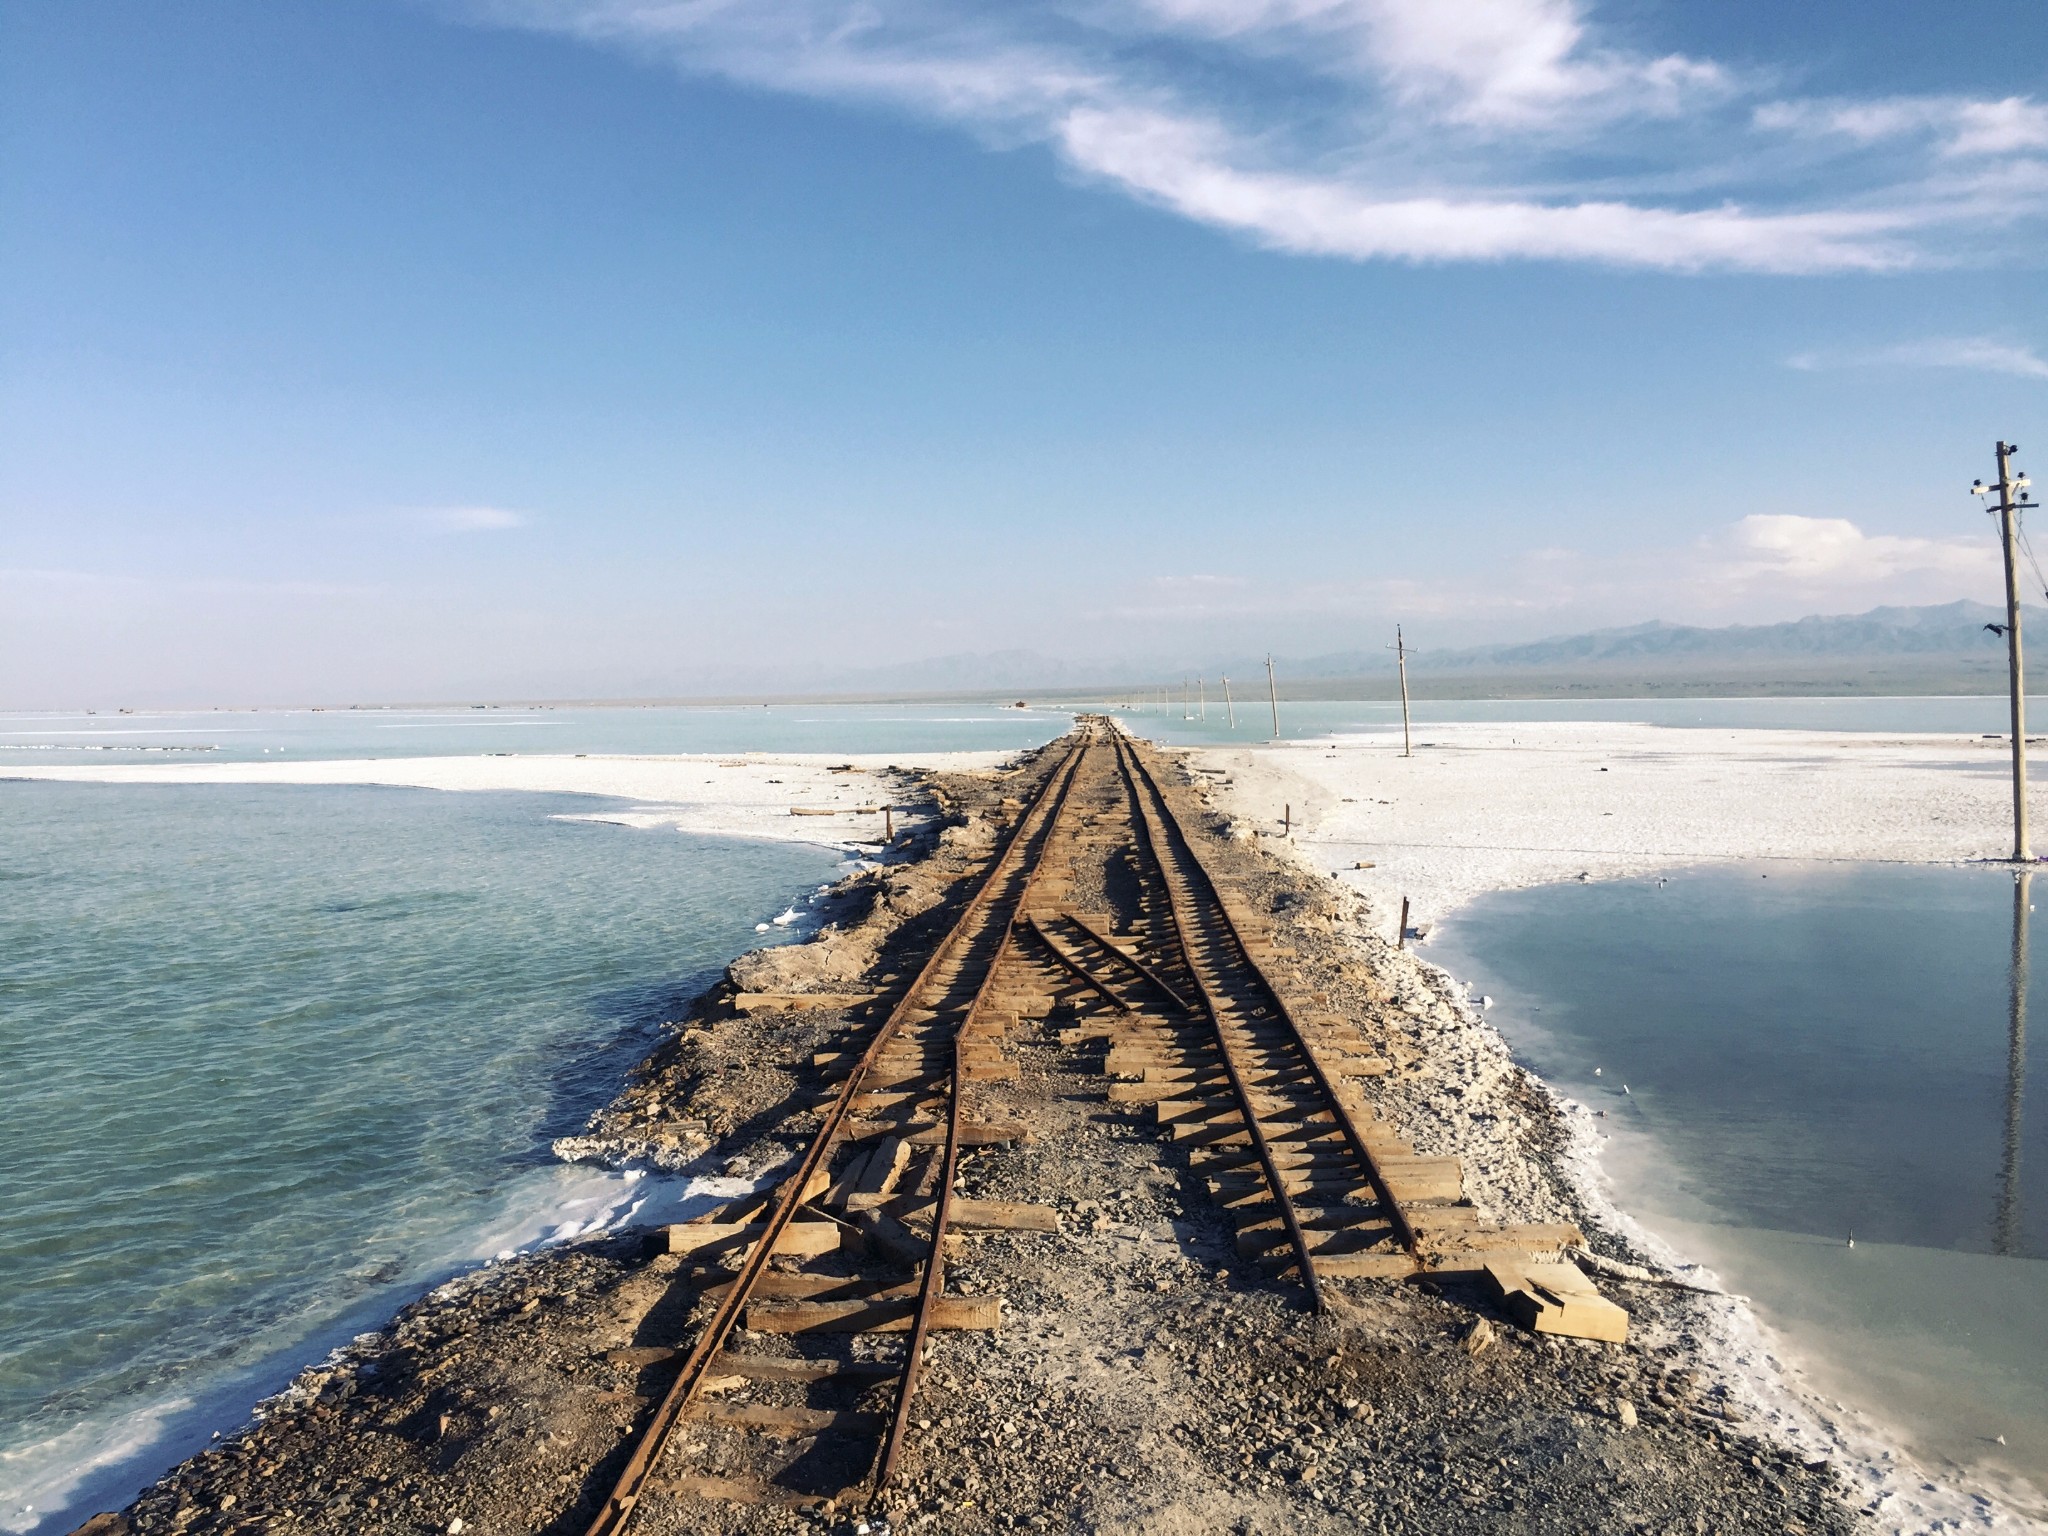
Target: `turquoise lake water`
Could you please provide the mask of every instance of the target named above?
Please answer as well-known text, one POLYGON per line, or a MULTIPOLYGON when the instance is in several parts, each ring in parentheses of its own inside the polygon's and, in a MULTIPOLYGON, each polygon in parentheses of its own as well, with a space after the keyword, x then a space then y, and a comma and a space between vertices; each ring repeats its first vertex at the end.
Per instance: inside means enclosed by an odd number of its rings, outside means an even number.
POLYGON ((725 841, 552 818, 591 799, 362 788, 117 786, 0 782, 0 1164, 8 1193, 0 1237, 0 1530, 66 1529, 91 1508, 112 1507, 349 1333, 375 1326, 422 1288, 496 1253, 618 1217, 640 1197, 631 1180, 555 1163, 547 1148, 614 1093, 620 1076, 729 958, 760 942, 754 926, 844 869, 837 854, 804 845, 725 841))
POLYGON ((236 761, 278 756, 331 759, 519 753, 837 753, 1013 750, 1040 744, 1069 729, 1067 712, 951 704, 831 705, 286 710, 110 713, 0 713, 0 764, 58 764, 84 762, 236 761))
POLYGON ((1861 1410, 1966 1488, 1998 1486, 2037 1518, 2048 1515, 2048 910, 2027 914, 2048 878, 2035 875, 2017 914, 2015 878, 2003 869, 1771 864, 1675 869, 1667 877, 1552 886, 1480 897, 1447 923, 1423 954, 1494 998, 1488 1013, 1534 1072, 1601 1112, 1618 1204, 1692 1260, 1706 1263, 1780 1333, 1819 1394, 1861 1410), (2016 1023, 2012 990, 2015 919, 2025 919, 2029 983, 2016 1023))
MULTIPOLYGON (((1011 750, 1040 744, 1065 730, 1072 716, 1065 710, 908 704, 736 706, 214 711, 119 714, 0 713, 0 764, 308 758, 424 756, 490 753, 897 752, 1011 750)), ((1636 721, 1682 728, 1742 728, 1967 733, 2004 730, 2006 705, 2000 697, 1874 698, 1415 701, 1414 722, 1636 721)), ((1182 720, 1178 706, 1125 709, 1115 699, 1086 707, 1112 710, 1147 738, 1182 745, 1268 740, 1272 721, 1263 697, 1238 705, 1233 729, 1218 697, 1209 702, 1207 719, 1182 720)), ((1312 700, 1281 703, 1281 736, 1290 740, 1399 731, 1398 703, 1312 700)), ((2048 722, 2048 697, 2034 702, 2035 718, 2048 722)))

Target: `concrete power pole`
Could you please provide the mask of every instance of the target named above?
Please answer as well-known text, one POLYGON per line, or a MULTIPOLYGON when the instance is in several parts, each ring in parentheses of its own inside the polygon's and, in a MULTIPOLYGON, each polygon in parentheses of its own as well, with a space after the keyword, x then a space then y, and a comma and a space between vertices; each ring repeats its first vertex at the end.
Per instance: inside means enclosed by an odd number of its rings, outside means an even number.
POLYGON ((1276 741, 1280 738, 1280 726, 1277 708, 1277 690, 1275 681, 1273 660, 1269 652, 1266 661, 1269 684, 1269 699, 1272 715, 1272 739, 1276 741))
POLYGON ((1396 646, 1403 717, 1404 745, 1403 757, 1412 757, 1412 745, 1410 724, 1409 695, 1405 669, 1405 648, 1401 627, 1397 623, 1397 639, 1396 646))
MULTIPOLYGON (((2031 862, 2026 787, 2024 692, 2021 621, 2017 557, 2018 515, 2027 503, 2028 477, 2010 467, 2019 446, 2001 441, 1996 444, 1998 510, 2004 563, 2007 607, 2006 638, 2008 642, 2014 812, 2014 862, 2031 862)), ((1977 481, 1972 488, 1974 494, 1989 495, 1994 488, 1977 481)))

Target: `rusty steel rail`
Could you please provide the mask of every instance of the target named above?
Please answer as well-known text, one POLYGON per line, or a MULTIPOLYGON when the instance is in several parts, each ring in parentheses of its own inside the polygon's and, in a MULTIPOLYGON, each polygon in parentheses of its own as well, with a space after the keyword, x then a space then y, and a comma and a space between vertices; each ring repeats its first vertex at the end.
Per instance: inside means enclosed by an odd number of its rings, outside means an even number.
POLYGON ((1132 1012, 1131 1004, 1075 960, 1052 936, 1043 923, 1032 917, 1028 925, 1061 969, 1075 980, 1097 994, 1116 1012, 1126 1014, 1132 1012))
POLYGON ((1093 942, 1097 949, 1135 973, 1156 988, 1184 1013, 1196 1014, 1199 1010, 1153 968, 1127 954, 1075 912, 1063 914, 1067 921, 1093 942))
POLYGON ((1317 1312, 1326 1310, 1308 1241, 1263 1128, 1212 989, 1203 977, 1180 894, 1175 890, 1174 871, 1168 867, 1165 827, 1160 819, 1166 808, 1148 804, 1125 744, 1119 742, 1118 759, 1159 878, 1168 900, 1169 918, 1194 983, 1200 1013, 1211 1025, 1232 1091, 1268 1185, 1278 1207, 1305 1287, 1317 1312))
POLYGON ((1202 975, 1174 883, 1174 871, 1201 898, 1211 922, 1227 935, 1259 993, 1271 1005, 1323 1101, 1317 1111, 1330 1115, 1402 1247, 1420 1263, 1422 1256, 1419 1238, 1365 1137, 1284 998, 1253 957, 1212 876, 1180 824, 1155 777, 1134 745, 1119 737, 1116 743, 1118 760, 1145 828, 1147 844, 1168 894, 1173 923, 1206 1014, 1215 1026, 1225 1068, 1267 1181, 1278 1206, 1306 1288, 1318 1311, 1325 1305, 1306 1237, 1258 1119, 1207 980, 1202 975))
MULTIPOLYGON (((1020 915, 1026 911, 1045 853, 1053 841, 1072 786, 1095 739, 1092 727, 1045 783, 1058 778, 1059 788, 1042 821, 1037 846, 1004 923, 1002 936, 972 999, 954 1031, 951 1043, 949 1114, 933 1220, 932 1247, 925 1268, 890 1427, 878 1457, 873 1489, 878 1496, 894 1476, 907 1434, 910 1412, 928 1334, 933 1304, 943 1291, 944 1247, 956 1179, 962 1103, 959 1040, 980 1013, 1005 958, 1013 951, 1020 915)), ((1033 808, 1044 800, 1044 787, 1033 808)))
MULTIPOLYGON (((871 1068, 946 959, 966 940, 1018 856, 1035 834, 1049 831, 1053 818, 1039 816, 1058 784, 1057 806, 1064 797, 1093 733, 1074 743, 1038 786, 972 897, 885 1019, 840 1088, 796 1171, 781 1183, 762 1232, 645 1428, 586 1536, 619 1536, 628 1526, 675 1428, 699 1395, 714 1357, 723 1349, 798 1209, 814 1194, 814 1180, 827 1169, 854 1100, 871 1068)), ((930 1277, 939 1269, 959 1126, 959 1068, 956 1030, 952 1068, 945 1175, 940 1187, 932 1255, 919 1299, 912 1351, 906 1357, 906 1386, 913 1380, 935 1288, 930 1277)), ((908 1410, 909 1391, 900 1394, 888 1449, 898 1449, 908 1410)), ((1012 913, 996 957, 1006 950, 1012 913)), ((976 995, 977 1005, 988 984, 986 976, 976 995)))

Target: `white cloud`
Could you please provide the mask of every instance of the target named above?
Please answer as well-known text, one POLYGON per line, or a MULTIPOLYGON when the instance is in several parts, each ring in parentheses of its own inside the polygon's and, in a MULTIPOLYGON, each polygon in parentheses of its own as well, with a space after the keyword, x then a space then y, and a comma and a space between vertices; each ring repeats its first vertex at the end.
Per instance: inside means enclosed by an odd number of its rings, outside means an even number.
POLYGON ((1608 552, 1550 547, 1514 551, 1452 577, 1393 576, 1335 588, 1266 589, 1245 608, 1278 616, 1310 606, 1317 611, 1436 621, 1437 634, 1452 626, 1462 635, 1490 638, 1635 623, 1654 617, 1682 623, 1776 622, 1812 613, 1852 613, 1882 605, 1939 603, 1967 597, 1989 602, 2002 600, 2002 565, 1993 533, 1959 493, 1958 535, 1950 539, 1869 532, 1848 518, 1754 513, 1681 545, 1608 552))
POLYGON ((528 526, 532 520, 526 513, 497 507, 476 505, 429 508, 420 510, 418 516, 426 526, 439 531, 457 533, 493 532, 528 526))
POLYGON ((1946 368, 1995 373, 2027 378, 2048 379, 2048 361, 2025 345, 1987 337, 1952 337, 1927 339, 1862 350, 1800 353, 1786 360, 1789 367, 1810 371, 1841 368, 1946 368))
POLYGON ((1772 98, 1770 76, 1704 59, 1627 47, 1603 27, 1589 0, 785 0, 457 0, 490 20, 558 31, 768 89, 892 108, 961 127, 999 144, 1045 143, 1075 172, 1182 215, 1290 253, 1411 261, 1553 259, 1687 272, 1713 269, 1792 273, 1889 270, 1971 253, 2048 209, 2048 108, 2029 99, 1948 97, 1805 100, 1772 98))
POLYGON ((1697 574, 1708 585, 1748 589, 1760 584, 1844 590, 1878 587, 1906 578, 1969 582, 1986 574, 1997 562, 1987 539, 1943 539, 1866 533, 1849 519, 1755 513, 1700 544, 1697 574))
POLYGON ((1954 97, 1896 97, 1859 101, 1826 100, 1772 102, 1759 107, 1754 114, 1755 125, 1764 130, 1808 137, 1834 137, 1865 146, 1906 138, 1926 138, 1941 155, 1955 157, 1998 157, 2048 150, 2048 105, 2017 97, 1989 100, 1954 97))

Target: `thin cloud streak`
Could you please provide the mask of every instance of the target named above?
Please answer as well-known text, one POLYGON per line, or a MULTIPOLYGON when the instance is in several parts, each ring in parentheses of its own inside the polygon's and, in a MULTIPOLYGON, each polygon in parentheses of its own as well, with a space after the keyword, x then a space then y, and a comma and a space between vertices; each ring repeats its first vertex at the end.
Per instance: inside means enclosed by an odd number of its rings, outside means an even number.
POLYGON ((528 526, 532 521, 531 517, 519 511, 485 505, 423 508, 417 514, 420 521, 428 527, 437 531, 453 533, 478 533, 502 531, 528 526))
POLYGON ((2036 379, 2048 379, 2048 361, 2025 345, 1987 337, 1934 338, 1846 352, 1806 352, 1787 358, 1786 366, 1803 371, 1842 369, 1926 368, 1957 369, 2036 379))
POLYGON ((1079 6, 942 0, 817 0, 465 0, 480 20, 558 32, 760 88, 896 110, 960 127, 995 145, 1045 144, 1075 175, 1278 251, 1361 260, 1422 262, 1542 259, 1670 271, 1875 272, 1976 257, 2048 210, 2048 107, 2027 98, 1910 97, 1804 100, 1774 96, 1772 77, 1705 59, 1633 51, 1612 41, 1585 0, 1089 0, 1079 6), (1639 165, 1635 186, 1610 184, 1606 166, 1639 165), (1815 183, 1839 189, 1824 201, 1800 193, 1815 183))

